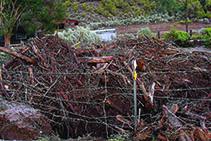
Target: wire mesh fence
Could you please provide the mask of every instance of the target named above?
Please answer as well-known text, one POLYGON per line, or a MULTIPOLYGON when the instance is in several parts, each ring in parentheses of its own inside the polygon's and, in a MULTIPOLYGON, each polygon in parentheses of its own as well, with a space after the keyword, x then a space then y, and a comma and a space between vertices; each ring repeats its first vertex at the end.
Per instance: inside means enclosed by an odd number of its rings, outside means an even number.
POLYGON ((108 138, 113 134, 120 134, 127 133, 131 139, 147 139, 160 138, 164 137, 170 139, 185 137, 199 137, 195 135, 199 128, 206 138, 209 133, 211 125, 210 101, 211 91, 211 73, 210 54, 206 52, 185 52, 178 49, 172 45, 156 39, 151 39, 144 37, 132 40, 118 40, 113 44, 88 45, 77 48, 68 44, 57 37, 49 37, 42 39, 35 39, 24 47, 19 53, 30 58, 35 62, 34 64, 23 58, 15 57, 1 67, 0 79, 1 93, 7 100, 16 101, 27 104, 39 110, 50 120, 52 128, 63 138, 74 138, 89 134, 93 136, 108 138), (137 77, 136 81, 137 85, 136 89, 137 99, 137 123, 134 123, 134 109, 133 60, 137 60, 137 77))

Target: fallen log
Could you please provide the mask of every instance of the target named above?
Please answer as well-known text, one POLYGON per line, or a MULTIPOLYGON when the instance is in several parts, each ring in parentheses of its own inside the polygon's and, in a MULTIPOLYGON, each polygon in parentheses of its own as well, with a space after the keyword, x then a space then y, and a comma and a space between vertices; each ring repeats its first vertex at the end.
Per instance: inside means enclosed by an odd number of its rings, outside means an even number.
POLYGON ((35 65, 37 63, 32 59, 22 55, 7 48, 1 47, 0 46, 0 51, 2 51, 15 56, 24 60, 35 65))

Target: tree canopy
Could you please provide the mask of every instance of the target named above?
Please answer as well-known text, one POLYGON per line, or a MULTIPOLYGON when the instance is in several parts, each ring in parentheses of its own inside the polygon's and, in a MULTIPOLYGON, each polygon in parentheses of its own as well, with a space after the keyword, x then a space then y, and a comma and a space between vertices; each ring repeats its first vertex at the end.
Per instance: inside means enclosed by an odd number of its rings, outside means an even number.
POLYGON ((0 35, 5 37, 5 46, 9 46, 10 40, 11 35, 12 37, 12 32, 13 28, 19 24, 23 25, 28 34, 33 34, 35 30, 39 30, 40 28, 43 32, 47 33, 51 33, 55 30, 54 25, 57 20, 65 19, 66 15, 66 8, 60 0, 8 0, 0 0, 0 35))

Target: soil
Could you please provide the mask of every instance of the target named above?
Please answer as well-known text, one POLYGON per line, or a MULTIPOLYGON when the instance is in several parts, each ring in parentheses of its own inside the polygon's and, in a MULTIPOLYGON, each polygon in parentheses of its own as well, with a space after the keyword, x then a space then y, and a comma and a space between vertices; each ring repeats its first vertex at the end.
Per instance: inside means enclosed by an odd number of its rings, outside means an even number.
MULTIPOLYGON (((168 32, 172 29, 183 31, 186 31, 186 25, 184 24, 180 24, 179 22, 175 22, 173 23, 163 23, 153 24, 149 24, 133 25, 121 26, 113 27, 117 30, 117 34, 130 33, 136 33, 138 29, 149 27, 152 32, 157 33, 158 29, 159 30, 161 35, 163 35, 168 32)), ((190 23, 189 25, 188 23, 188 28, 189 32, 191 29, 193 33, 197 32, 202 28, 206 28, 211 27, 211 22, 210 24, 196 23, 190 23)))

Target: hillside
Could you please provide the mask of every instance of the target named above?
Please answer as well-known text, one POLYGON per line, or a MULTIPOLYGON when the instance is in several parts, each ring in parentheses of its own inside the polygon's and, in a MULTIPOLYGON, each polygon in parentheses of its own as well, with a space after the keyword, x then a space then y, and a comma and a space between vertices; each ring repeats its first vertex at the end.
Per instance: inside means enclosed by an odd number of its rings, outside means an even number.
MULTIPOLYGON (((112 24, 128 25, 133 24, 150 23, 171 21, 185 19, 185 4, 183 1, 173 0, 168 1, 166 0, 160 1, 162 0, 112 0, 114 1, 108 0, 93 0, 89 1, 83 0, 64 0, 65 5, 67 8, 67 18, 74 19, 81 21, 86 24, 96 22, 104 22, 104 26, 109 26, 110 23, 105 23, 105 22, 114 21, 116 22, 112 24), (140 22, 141 19, 141 23, 140 22)), ((204 3, 200 0, 194 0, 189 2, 187 6, 189 15, 188 16, 190 19, 195 21, 199 19, 207 18, 211 18, 210 14, 211 6, 211 0, 209 0, 204 3)))

